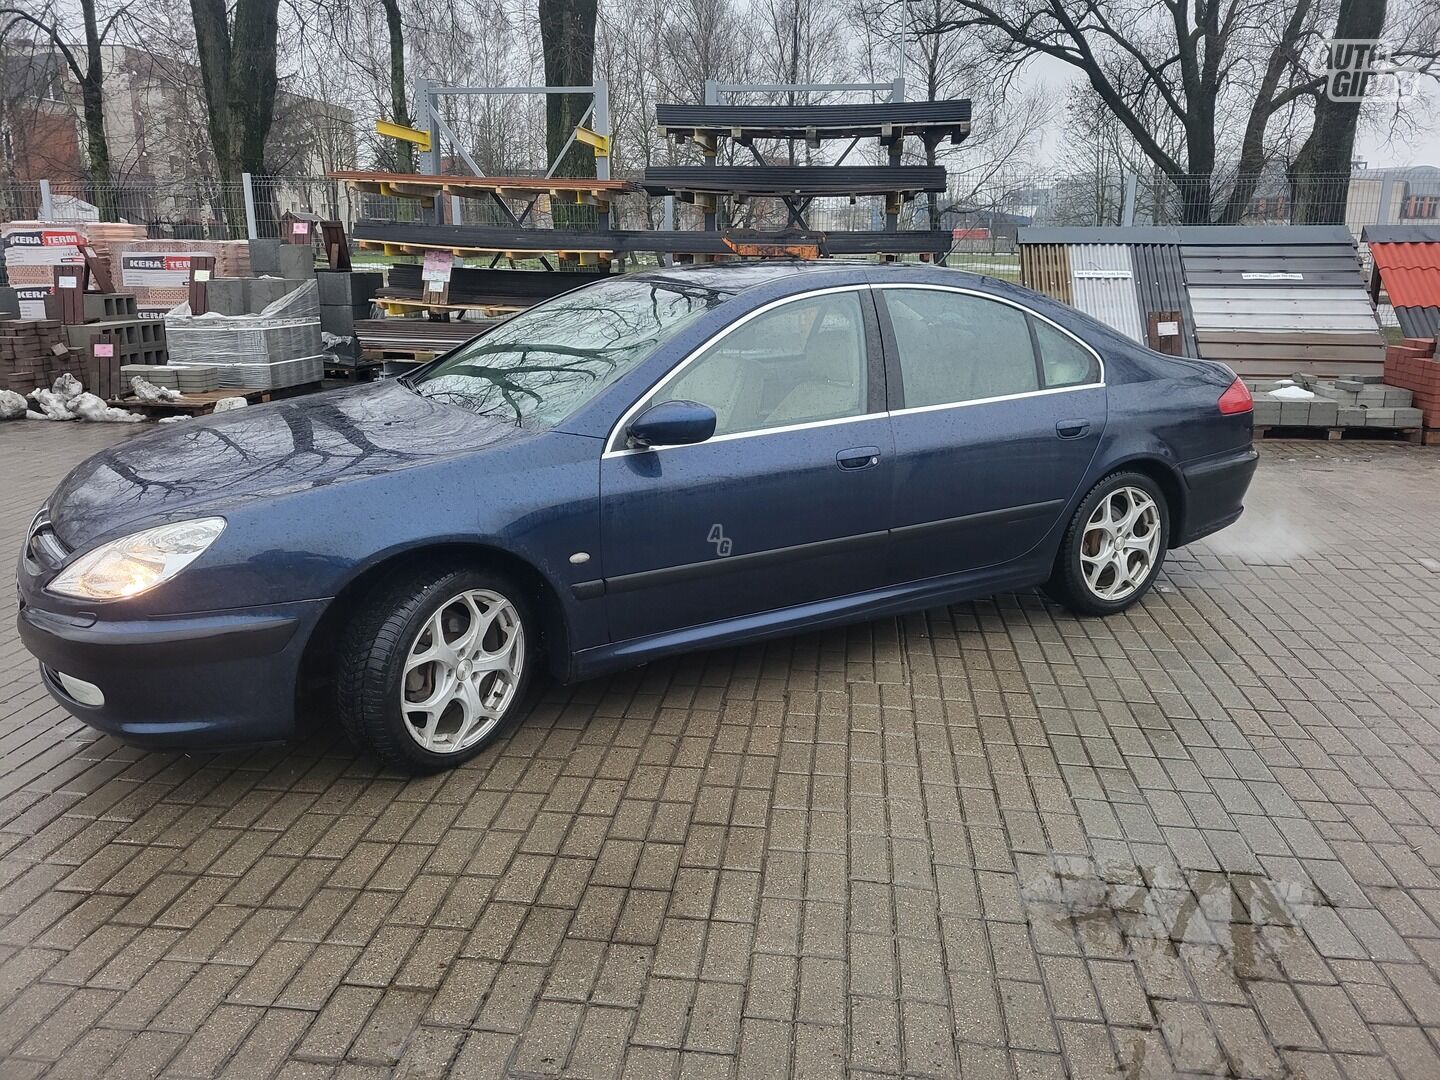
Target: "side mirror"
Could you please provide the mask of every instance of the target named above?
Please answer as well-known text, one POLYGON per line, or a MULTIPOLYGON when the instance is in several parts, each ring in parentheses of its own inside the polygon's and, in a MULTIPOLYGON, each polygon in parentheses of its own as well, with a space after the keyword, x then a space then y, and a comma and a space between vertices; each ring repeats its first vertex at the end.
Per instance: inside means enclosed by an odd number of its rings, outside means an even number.
POLYGON ((708 406, 693 401, 671 400, 649 407, 631 422, 627 429, 627 440, 629 445, 636 447, 694 444, 708 440, 714 433, 717 422, 716 412, 708 406))

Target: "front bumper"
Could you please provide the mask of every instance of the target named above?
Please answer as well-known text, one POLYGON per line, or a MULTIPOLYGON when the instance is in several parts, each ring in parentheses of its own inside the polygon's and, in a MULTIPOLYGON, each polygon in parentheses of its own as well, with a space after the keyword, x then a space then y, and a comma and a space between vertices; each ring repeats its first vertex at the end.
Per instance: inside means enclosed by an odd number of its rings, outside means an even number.
POLYGON ((1251 444, 1242 449, 1185 464, 1181 468, 1187 490, 1186 494, 1183 532, 1172 540, 1171 546, 1178 547, 1194 542, 1231 524, 1241 516, 1244 498, 1258 464, 1258 453, 1251 444))
POLYGON ((47 689, 68 711, 92 727, 137 744, 185 747, 210 747, 282 741, 294 735, 297 680, 305 646, 328 601, 313 600, 268 607, 146 619, 104 620, 88 614, 62 614, 22 601, 16 624, 25 647, 40 660, 47 689), (95 685, 105 697, 102 705, 88 705, 76 699, 62 685, 58 673, 95 685))

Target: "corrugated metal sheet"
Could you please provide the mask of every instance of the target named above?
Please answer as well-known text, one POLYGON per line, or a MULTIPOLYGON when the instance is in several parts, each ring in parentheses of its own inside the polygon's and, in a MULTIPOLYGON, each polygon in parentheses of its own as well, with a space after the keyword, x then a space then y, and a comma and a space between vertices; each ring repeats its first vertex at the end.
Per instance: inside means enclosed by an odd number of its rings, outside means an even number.
POLYGON ((1129 246, 1122 244, 1085 244, 1071 246, 1069 253, 1073 306, 1138 342, 1145 343, 1145 322, 1140 313, 1134 278, 1134 267, 1129 246))
POLYGON ((1116 243, 1129 244, 1142 243, 1205 246, 1342 244, 1354 245, 1353 237, 1345 226, 1320 225, 1316 226, 1236 226, 1026 227, 1019 230, 1019 243, 1116 243))
POLYGON ((1179 290, 1188 300, 1194 333, 1193 354, 1223 361, 1245 375, 1284 375, 1303 369, 1327 375, 1378 371, 1383 362, 1384 342, 1362 278, 1354 238, 1344 226, 1188 226, 1119 228, 1026 228, 1019 231, 1023 265, 1025 248, 1069 247, 1075 306, 1144 341, 1144 310, 1186 310, 1172 294, 1179 290), (1094 255, 1078 254, 1116 248, 1130 251, 1136 308, 1133 315, 1116 309, 1107 291, 1115 280, 1104 275, 1086 280, 1079 269, 1100 265, 1094 255), (1169 286, 1156 259, 1173 260, 1178 257, 1180 274, 1177 282, 1171 261, 1169 286))
POLYGON ((1362 232, 1362 241, 1368 244, 1395 243, 1440 243, 1440 225, 1400 224, 1398 225, 1376 225, 1366 226, 1362 232))
POLYGON ((1179 246, 1172 244, 1134 243, 1131 248, 1135 274, 1136 293, 1144 325, 1148 328, 1148 315, 1170 311, 1180 313, 1182 351, 1185 356, 1199 357, 1194 331, 1194 318, 1185 282, 1179 246))
POLYGON ((1407 338, 1428 338, 1440 336, 1440 306, 1412 307, 1394 307, 1403 336, 1407 338))
POLYGON ((1068 247, 1060 244, 1028 244, 1020 246, 1021 281, 1027 287, 1067 304, 1072 303, 1072 296, 1068 247))

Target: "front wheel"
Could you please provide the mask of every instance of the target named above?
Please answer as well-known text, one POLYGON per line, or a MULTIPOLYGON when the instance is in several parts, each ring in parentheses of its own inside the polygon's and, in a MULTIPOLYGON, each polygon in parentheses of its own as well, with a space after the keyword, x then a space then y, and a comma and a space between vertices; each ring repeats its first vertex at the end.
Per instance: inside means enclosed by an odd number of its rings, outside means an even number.
POLYGON ((1136 603, 1152 586, 1162 564, 1169 540, 1168 506, 1162 491, 1150 477, 1136 472, 1120 472, 1104 478, 1081 502, 1064 536, 1052 577, 1046 589, 1058 601, 1080 614, 1107 615, 1122 611, 1136 603))
POLYGON ((338 702, 341 719, 351 739, 389 764, 410 772, 425 773, 451 768, 476 756, 527 710, 539 660, 539 628, 524 593, 504 576, 473 568, 449 568, 419 573, 391 583, 371 596, 342 639, 339 658, 338 702))

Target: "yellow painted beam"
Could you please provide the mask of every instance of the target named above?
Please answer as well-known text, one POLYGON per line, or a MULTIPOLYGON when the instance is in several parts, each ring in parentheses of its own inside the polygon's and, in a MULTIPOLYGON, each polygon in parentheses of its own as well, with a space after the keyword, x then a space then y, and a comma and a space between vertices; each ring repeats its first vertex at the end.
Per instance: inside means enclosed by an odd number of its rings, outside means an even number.
POLYGON ((375 130, 381 135, 398 139, 412 143, 419 147, 423 152, 431 149, 431 138, 429 132, 413 128, 382 119, 378 119, 375 124, 375 130))
POLYGON ((592 146, 596 157, 605 157, 609 155, 609 138, 583 126, 577 126, 576 131, 576 141, 592 146))

